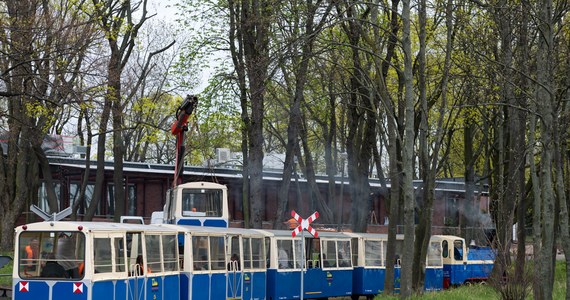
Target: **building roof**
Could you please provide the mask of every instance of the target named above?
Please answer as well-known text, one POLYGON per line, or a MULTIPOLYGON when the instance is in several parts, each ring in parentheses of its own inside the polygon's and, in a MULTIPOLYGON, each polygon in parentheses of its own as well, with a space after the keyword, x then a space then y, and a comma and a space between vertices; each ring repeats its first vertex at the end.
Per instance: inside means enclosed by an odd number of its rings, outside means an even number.
MULTIPOLYGON (((242 171, 237 169, 195 166, 184 166, 183 176, 196 176, 200 177, 209 176, 231 178, 242 178, 242 171)), ((172 165, 125 161, 122 169, 126 172, 172 175, 174 174, 174 166, 172 165)), ((452 192, 463 193, 465 190, 465 184, 463 180, 458 178, 450 179, 437 179, 435 187, 436 191, 445 192, 452 192)), ((85 159, 61 157, 48 157, 50 165, 81 169, 85 169, 85 159)), ((264 180, 273 181, 277 181, 282 179, 282 172, 272 171, 264 171, 263 176, 264 180)), ((372 188, 378 190, 383 194, 381 181, 377 178, 370 178, 369 181, 372 188)), ((477 184, 474 191, 476 195, 480 193, 488 194, 488 187, 485 183, 483 186, 477 184)), ((335 179, 336 184, 349 184, 347 177, 336 176, 335 179)), ((317 183, 328 184, 328 177, 325 175, 317 175, 317 183)), ((105 161, 105 170, 113 171, 114 166, 112 161, 105 161)), ((414 180, 414 188, 421 188, 422 184, 422 180, 414 180)), ((91 160, 90 169, 96 170, 96 162, 91 160)), ((298 182, 306 182, 306 179, 299 175, 298 182)), ((386 179, 386 188, 390 188, 390 181, 386 179)))

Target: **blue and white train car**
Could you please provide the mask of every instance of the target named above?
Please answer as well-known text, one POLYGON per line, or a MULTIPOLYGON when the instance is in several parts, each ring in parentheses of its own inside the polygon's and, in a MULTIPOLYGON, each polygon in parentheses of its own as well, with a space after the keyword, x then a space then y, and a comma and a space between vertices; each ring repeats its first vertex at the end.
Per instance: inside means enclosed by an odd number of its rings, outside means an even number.
POLYGON ((467 248, 464 238, 453 236, 441 236, 443 265, 444 269, 443 278, 443 287, 446 288, 472 282, 479 282, 486 281, 490 276, 494 263, 495 253, 491 248, 483 247, 467 248))
POLYGON ((201 300, 214 299, 264 299, 266 291, 265 242, 264 235, 254 230, 229 228, 169 225, 159 225, 176 230, 179 234, 179 239, 182 243, 181 258, 180 289, 181 299, 197 299, 201 300))
POLYGON ((342 233, 332 232, 320 232, 317 239, 309 235, 305 237, 305 252, 303 248, 301 234, 293 238, 290 231, 280 230, 259 230, 267 234, 269 241, 267 280, 267 300, 284 299, 301 299, 301 285, 304 299, 350 296, 352 291, 351 238, 342 233), (305 270, 301 278, 301 272, 305 270))
POLYGON ((153 212, 152 223, 163 223, 180 225, 222 227, 227 228, 229 225, 229 214, 227 197, 227 188, 225 185, 209 182, 188 182, 177 186, 168 190, 166 197, 166 201, 163 212, 153 212))
POLYGON ((13 280, 13 300, 55 300, 64 299, 75 300, 118 299, 137 300, 144 299, 179 300, 179 270, 177 232, 163 227, 131 224, 94 222, 52 222, 29 223, 15 228, 15 244, 13 280))

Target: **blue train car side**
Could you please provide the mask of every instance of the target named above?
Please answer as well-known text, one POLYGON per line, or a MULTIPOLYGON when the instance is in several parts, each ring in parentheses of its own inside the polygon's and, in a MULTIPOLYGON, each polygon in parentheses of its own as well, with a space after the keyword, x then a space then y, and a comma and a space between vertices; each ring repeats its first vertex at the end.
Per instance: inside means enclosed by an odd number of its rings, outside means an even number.
POLYGON ((301 299, 301 285, 304 299, 348 296, 352 295, 352 285, 353 269, 351 261, 351 238, 341 233, 321 232, 318 238, 306 237, 304 243, 301 236, 292 237, 290 231, 270 230, 263 230, 267 234, 268 242, 267 296, 267 300, 282 299, 301 299), (305 247, 303 252, 303 243, 305 247))
MULTIPOLYGON (((360 296, 372 297, 383 292, 385 287, 386 267, 389 262, 386 261, 386 250, 388 239, 387 234, 347 233, 346 234, 352 237, 354 271, 353 272, 353 297, 360 296)), ((441 256, 441 245, 438 240, 432 239, 429 244, 426 262, 425 290, 432 291, 443 289, 443 268, 441 256)), ((398 292, 400 285, 400 270, 401 263, 400 259, 403 245, 403 235, 397 235, 396 240, 396 259, 393 263, 394 265, 394 289, 398 292)))
POLYGON ((229 228, 170 225, 164 224, 160 226, 177 231, 181 242, 180 252, 181 268, 181 278, 180 289, 181 299, 251 299, 265 299, 266 291, 266 280, 265 235, 254 230, 229 228))

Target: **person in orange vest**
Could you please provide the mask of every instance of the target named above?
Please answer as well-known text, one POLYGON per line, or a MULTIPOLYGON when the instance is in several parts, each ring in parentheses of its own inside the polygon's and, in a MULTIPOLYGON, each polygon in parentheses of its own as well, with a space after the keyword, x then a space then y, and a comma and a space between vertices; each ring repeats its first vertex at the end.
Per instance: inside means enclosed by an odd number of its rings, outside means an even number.
POLYGON ((37 238, 32 238, 29 245, 25 246, 26 259, 26 263, 24 269, 24 273, 30 275, 26 272, 31 271, 35 271, 36 269, 37 261, 39 253, 39 242, 37 238))
POLYGON ((85 263, 83 262, 81 262, 78 267, 79 278, 80 277, 82 277, 84 273, 85 263))

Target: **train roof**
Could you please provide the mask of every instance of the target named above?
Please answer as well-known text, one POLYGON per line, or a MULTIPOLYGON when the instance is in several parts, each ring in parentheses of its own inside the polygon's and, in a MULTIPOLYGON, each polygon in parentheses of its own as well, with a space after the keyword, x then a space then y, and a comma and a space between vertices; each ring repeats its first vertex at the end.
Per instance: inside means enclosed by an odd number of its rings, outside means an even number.
MULTIPOLYGON (((282 237, 292 237, 292 231, 288 230, 263 230, 257 229, 255 230, 263 233, 267 236, 282 237)), ((342 232, 319 231, 318 231, 318 237, 321 238, 340 238, 344 239, 351 238, 342 232)), ((311 234, 307 232, 306 234, 305 232, 305 237, 311 237, 311 234)), ((301 234, 298 234, 296 238, 301 238, 301 234)))
POLYGON ((262 237, 267 235, 260 232, 254 230, 241 228, 233 228, 219 227, 197 226, 185 225, 163 224, 158 224, 155 226, 169 228, 175 230, 179 232, 200 233, 218 234, 222 235, 223 234, 237 234, 245 236, 258 236, 262 237))
MULTIPOLYGON (((361 233, 349 232, 345 232, 345 234, 353 238, 362 237, 366 239, 388 239, 388 234, 380 233, 361 233)), ((404 239, 404 235, 402 234, 397 234, 396 237, 397 240, 402 240, 404 239)))
POLYGON ((456 236, 450 235, 432 235, 431 238, 432 241, 436 240, 440 241, 447 240, 465 240, 464 238, 456 236))
POLYGON ((86 232, 95 231, 132 231, 159 232, 172 231, 166 228, 153 225, 136 224, 128 223, 102 222, 67 221, 46 221, 42 222, 31 223, 19 226, 15 228, 16 233, 24 231, 82 231, 86 232))

